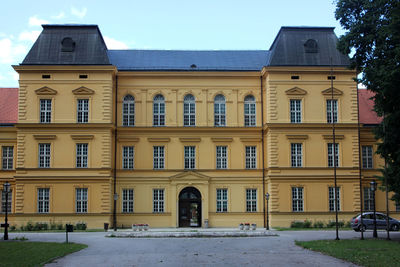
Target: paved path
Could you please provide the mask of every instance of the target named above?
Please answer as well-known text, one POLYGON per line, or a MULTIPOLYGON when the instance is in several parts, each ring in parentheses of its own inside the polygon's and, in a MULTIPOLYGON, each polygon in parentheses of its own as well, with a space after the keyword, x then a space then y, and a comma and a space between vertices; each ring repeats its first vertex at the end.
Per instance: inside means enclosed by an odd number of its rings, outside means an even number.
MULTIPOLYGON (((356 266, 343 261, 298 247, 294 244, 295 240, 335 239, 335 231, 283 231, 276 233, 280 236, 228 238, 106 238, 104 232, 86 233, 71 233, 68 239, 72 242, 89 244, 88 248, 60 259, 45 266, 172 266, 291 266, 356 266)), ((10 239, 23 235, 31 241, 42 241, 65 242, 65 234, 59 233, 10 233, 10 239)), ((339 236, 343 239, 359 238, 360 234, 352 231, 341 231, 339 236)), ((392 233, 392 238, 400 241, 400 232, 392 233)), ((365 238, 372 238, 372 232, 365 232, 365 238)), ((379 237, 385 237, 386 232, 379 232, 379 237)))

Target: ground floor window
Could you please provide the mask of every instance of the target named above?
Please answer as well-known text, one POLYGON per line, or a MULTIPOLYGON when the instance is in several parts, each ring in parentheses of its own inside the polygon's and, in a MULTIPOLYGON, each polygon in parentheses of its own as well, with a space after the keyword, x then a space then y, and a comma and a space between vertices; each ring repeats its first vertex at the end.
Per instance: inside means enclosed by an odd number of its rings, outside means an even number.
POLYGON ((6 208, 8 213, 11 213, 12 201, 12 191, 8 192, 7 201, 7 206, 6 203, 6 197, 7 193, 3 191, 2 190, 2 195, 1 202, 2 200, 1 207, 1 212, 4 213, 6 212, 6 208))
POLYGON ((38 191, 38 213, 49 213, 49 195, 50 189, 48 188, 39 188, 38 191))
POLYGON ((364 187, 364 211, 372 211, 373 209, 373 192, 370 187, 364 187))
POLYGON ((227 193, 228 189, 217 189, 216 194, 217 192, 217 198, 216 196, 217 201, 216 205, 216 211, 219 212, 227 212, 227 208, 228 202, 227 193))
POLYGON ((133 213, 134 197, 134 193, 133 189, 123 189, 122 196, 122 212, 127 213, 133 213))
MULTIPOLYGON (((329 211, 336 211, 335 206, 335 188, 333 187, 329 187, 329 211)), ((337 210, 340 211, 340 188, 338 187, 336 187, 337 193, 336 198, 337 206, 337 210)))
POLYGON ((246 189, 246 211, 249 212, 256 212, 257 210, 257 189, 246 189))
POLYGON ((156 213, 163 213, 164 211, 164 189, 153 189, 153 212, 156 213))
POLYGON ((300 212, 304 211, 303 198, 303 187, 292 187, 292 211, 295 212, 300 212))
POLYGON ((76 191, 76 212, 79 213, 87 213, 88 211, 88 188, 77 188, 76 191))

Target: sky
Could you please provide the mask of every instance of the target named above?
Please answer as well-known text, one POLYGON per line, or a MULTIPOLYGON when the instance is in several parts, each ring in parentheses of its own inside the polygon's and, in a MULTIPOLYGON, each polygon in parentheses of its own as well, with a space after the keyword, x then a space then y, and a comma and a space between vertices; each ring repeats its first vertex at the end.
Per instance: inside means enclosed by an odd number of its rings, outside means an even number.
POLYGON ((335 0, 196 0, 123 0, 115 1, 93 0, 70 0, 66 1, 44 0, 9 0, 1 2, 2 12, 0 19, 0 87, 18 87, 18 76, 11 66, 21 63, 42 30, 41 24, 98 24, 108 49, 160 49, 197 50, 268 50, 281 26, 324 26, 335 27, 335 32, 338 36, 344 33, 334 16, 335 6, 335 0))

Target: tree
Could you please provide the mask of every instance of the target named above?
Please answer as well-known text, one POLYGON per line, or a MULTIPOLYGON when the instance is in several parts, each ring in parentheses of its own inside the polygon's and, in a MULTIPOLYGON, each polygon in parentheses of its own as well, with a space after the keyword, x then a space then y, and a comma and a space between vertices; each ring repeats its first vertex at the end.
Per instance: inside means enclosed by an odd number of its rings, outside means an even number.
POLYGON ((347 32, 339 38, 338 49, 344 53, 348 54, 352 53, 351 60, 351 67, 362 73, 360 80, 365 86, 376 94, 374 98, 375 104, 374 108, 378 115, 384 118, 382 122, 375 131, 375 137, 380 141, 377 152, 385 159, 386 163, 382 170, 383 177, 387 178, 387 189, 394 192, 393 200, 400 201, 400 0, 337 0, 335 16, 342 26, 347 32))

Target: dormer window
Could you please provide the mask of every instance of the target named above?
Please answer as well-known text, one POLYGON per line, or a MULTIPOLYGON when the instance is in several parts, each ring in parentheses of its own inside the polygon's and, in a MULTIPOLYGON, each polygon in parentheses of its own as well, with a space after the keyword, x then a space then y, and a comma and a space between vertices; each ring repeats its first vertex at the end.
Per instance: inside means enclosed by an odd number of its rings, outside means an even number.
POLYGON ((67 37, 65 38, 61 41, 62 48, 61 46, 61 51, 64 52, 73 52, 75 48, 75 42, 71 39, 73 38, 67 37))
POLYGON ((316 41, 317 40, 312 39, 308 39, 304 44, 305 52, 308 53, 318 53, 318 45, 316 41))

